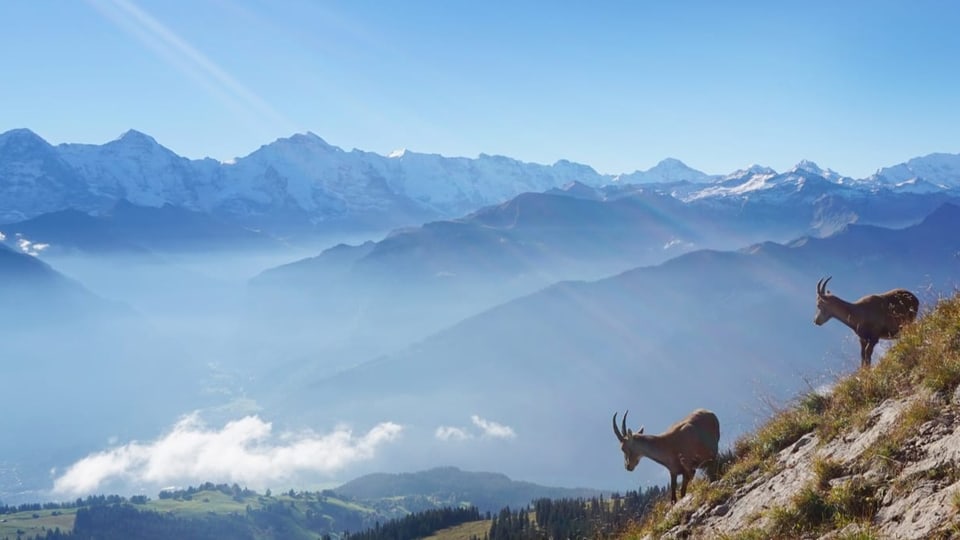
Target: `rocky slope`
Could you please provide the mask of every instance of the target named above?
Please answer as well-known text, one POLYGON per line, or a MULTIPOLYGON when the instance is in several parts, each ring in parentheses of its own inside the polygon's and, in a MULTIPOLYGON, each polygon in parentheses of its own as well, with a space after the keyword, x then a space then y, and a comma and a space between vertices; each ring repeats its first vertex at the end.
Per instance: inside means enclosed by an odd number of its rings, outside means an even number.
POLYGON ((960 296, 941 302, 931 313, 913 325, 873 370, 860 371, 838 381, 830 391, 806 394, 750 435, 740 439, 722 460, 724 473, 717 483, 698 482, 674 508, 661 502, 644 524, 625 532, 623 538, 956 538, 960 533, 960 319, 960 296))

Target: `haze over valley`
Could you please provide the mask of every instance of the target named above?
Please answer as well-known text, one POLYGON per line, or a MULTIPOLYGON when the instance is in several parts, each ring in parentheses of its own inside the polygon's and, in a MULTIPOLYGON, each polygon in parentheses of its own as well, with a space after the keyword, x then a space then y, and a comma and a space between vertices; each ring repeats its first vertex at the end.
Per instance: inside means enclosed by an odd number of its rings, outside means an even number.
POLYGON ((657 433, 695 405, 712 409, 723 419, 721 445, 728 445, 796 393, 858 366, 858 344, 845 326, 813 326, 816 281, 831 274, 834 293, 852 300, 871 292, 905 286, 929 306, 960 284, 960 154, 932 154, 880 167, 868 178, 849 178, 805 160, 782 172, 758 165, 723 174, 704 173, 668 158, 649 170, 613 175, 568 160, 545 165, 486 155, 473 159, 407 152, 388 155, 336 148, 310 132, 280 139, 230 163, 182 158, 146 134, 130 131, 105 145, 50 144, 26 128, 0 133, 0 322, 6 402, 22 413, 4 415, 0 448, 0 501, 63 500, 101 492, 132 494, 215 481, 283 490, 334 486, 370 472, 404 473, 444 466, 498 473, 548 486, 622 490, 663 483, 662 470, 648 463, 625 475, 608 425, 613 411, 631 410, 630 418, 657 433))

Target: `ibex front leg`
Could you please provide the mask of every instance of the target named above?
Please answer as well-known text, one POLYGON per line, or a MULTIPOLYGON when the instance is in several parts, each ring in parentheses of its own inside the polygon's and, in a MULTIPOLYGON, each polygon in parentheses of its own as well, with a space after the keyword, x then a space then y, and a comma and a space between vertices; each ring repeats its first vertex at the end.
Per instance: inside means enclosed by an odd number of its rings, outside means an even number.
POLYGON ((860 338, 861 350, 861 368, 868 368, 871 364, 872 354, 876 344, 877 344, 878 340, 873 338, 860 338))

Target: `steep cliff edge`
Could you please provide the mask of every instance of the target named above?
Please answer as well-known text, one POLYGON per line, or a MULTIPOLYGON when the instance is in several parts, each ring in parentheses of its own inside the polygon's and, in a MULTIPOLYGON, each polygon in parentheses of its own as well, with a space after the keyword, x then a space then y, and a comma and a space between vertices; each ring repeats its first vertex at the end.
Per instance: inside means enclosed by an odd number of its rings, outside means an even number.
POLYGON ((737 441, 721 460, 722 478, 711 484, 698 477, 687 496, 672 507, 662 501, 643 522, 624 532, 622 538, 714 538, 739 539, 796 538, 868 539, 873 538, 960 538, 960 320, 960 295, 942 301, 902 333, 899 340, 872 369, 859 371, 837 381, 829 391, 804 394, 753 433, 737 441))

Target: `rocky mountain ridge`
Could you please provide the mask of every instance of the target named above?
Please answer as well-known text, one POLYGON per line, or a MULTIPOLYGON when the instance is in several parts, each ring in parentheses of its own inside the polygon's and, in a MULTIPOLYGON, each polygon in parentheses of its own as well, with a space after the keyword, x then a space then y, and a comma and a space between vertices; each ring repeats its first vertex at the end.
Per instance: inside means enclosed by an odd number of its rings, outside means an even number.
POLYGON ((757 166, 725 176, 705 174, 669 157, 647 171, 605 176, 586 165, 561 160, 551 165, 522 162, 508 157, 482 154, 474 159, 403 151, 384 156, 360 150, 344 151, 310 132, 277 140, 227 164, 210 159, 189 160, 165 148, 149 135, 132 130, 103 145, 79 144, 51 145, 28 129, 14 129, 0 135, 0 222, 12 222, 70 208, 90 213, 102 212, 124 199, 136 205, 159 207, 167 205, 224 216, 247 226, 269 230, 318 227, 342 227, 381 230, 443 218, 458 217, 485 206, 500 203, 525 192, 542 192, 576 183, 596 188, 655 184, 680 200, 756 196, 785 182, 800 190, 803 178, 815 177, 847 191, 929 193, 960 188, 960 154, 932 154, 878 170, 870 179, 853 180, 805 160, 784 174, 757 166))

